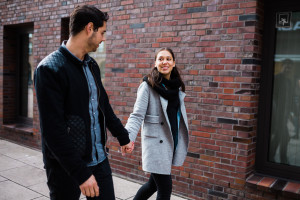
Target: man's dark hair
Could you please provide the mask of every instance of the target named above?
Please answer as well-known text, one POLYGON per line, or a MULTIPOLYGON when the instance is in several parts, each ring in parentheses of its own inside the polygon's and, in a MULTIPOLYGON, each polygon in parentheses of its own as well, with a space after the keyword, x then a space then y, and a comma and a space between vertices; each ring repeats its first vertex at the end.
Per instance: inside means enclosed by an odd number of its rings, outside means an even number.
POLYGON ((88 23, 92 22, 94 26, 94 31, 97 31, 99 27, 103 27, 104 22, 108 21, 109 17, 109 15, 105 12, 100 11, 100 10, 93 6, 89 5, 85 5, 81 6, 77 6, 71 14, 70 17, 69 29, 71 37, 72 36, 74 36, 84 29, 84 28, 88 23))

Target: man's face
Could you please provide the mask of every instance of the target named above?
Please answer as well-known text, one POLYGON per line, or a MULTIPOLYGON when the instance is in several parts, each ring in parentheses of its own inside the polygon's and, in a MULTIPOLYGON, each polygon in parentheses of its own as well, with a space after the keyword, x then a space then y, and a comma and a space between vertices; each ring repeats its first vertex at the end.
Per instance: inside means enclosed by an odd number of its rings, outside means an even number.
POLYGON ((90 52, 95 52, 101 43, 102 42, 106 40, 105 36, 106 30, 106 22, 104 22, 102 27, 99 27, 98 30, 94 31, 94 29, 92 34, 88 39, 88 44, 90 52))
POLYGON ((293 64, 291 63, 285 63, 281 66, 283 67, 283 72, 288 75, 292 75, 293 73, 293 64))

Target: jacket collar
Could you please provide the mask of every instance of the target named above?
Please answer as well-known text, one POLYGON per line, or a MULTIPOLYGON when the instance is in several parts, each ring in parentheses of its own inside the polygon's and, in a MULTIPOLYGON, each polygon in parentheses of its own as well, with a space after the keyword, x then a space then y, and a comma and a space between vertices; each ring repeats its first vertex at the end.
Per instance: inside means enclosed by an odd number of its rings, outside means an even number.
POLYGON ((58 50, 69 60, 72 62, 77 66, 83 66, 85 61, 88 62, 90 62, 92 60, 90 56, 87 53, 85 56, 84 61, 81 60, 72 54, 65 46, 66 41, 63 41, 63 43, 59 48, 58 50))

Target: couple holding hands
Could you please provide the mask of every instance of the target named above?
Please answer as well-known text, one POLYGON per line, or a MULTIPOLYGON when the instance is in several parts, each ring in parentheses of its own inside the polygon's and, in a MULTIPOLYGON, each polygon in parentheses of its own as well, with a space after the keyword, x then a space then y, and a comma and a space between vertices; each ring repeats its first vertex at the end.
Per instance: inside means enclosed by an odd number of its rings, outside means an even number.
POLYGON ((107 156, 106 142, 107 138, 106 127, 120 143, 122 154, 132 152, 134 148, 134 143, 141 127, 142 153, 142 160, 143 170, 150 173, 149 181, 139 189, 134 199, 138 200, 147 199, 157 191, 157 199, 169 200, 171 195, 172 189, 171 166, 182 166, 186 156, 188 145, 188 122, 184 103, 185 87, 175 63, 175 57, 173 51, 167 48, 159 49, 155 55, 154 67, 141 81, 133 111, 124 127, 113 111, 106 92, 101 81, 100 70, 94 59, 87 54, 96 51, 100 43, 105 41, 106 23, 109 18, 108 14, 100 11, 94 6, 85 5, 76 7, 70 17, 70 38, 62 43, 58 50, 50 54, 39 63, 34 75, 36 93, 39 110, 43 158, 46 171, 51 200, 78 200, 81 192, 88 199, 115 200, 111 169, 107 156))

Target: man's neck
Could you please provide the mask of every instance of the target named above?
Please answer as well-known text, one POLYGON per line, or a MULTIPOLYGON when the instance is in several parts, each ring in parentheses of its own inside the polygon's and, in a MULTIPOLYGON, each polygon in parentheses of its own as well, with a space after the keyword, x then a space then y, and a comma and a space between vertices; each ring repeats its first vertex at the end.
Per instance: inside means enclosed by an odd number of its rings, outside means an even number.
POLYGON ((84 57, 87 53, 84 46, 85 42, 83 42, 80 38, 76 37, 72 37, 72 35, 68 40, 66 44, 66 48, 74 55, 81 60, 84 60, 84 57))

